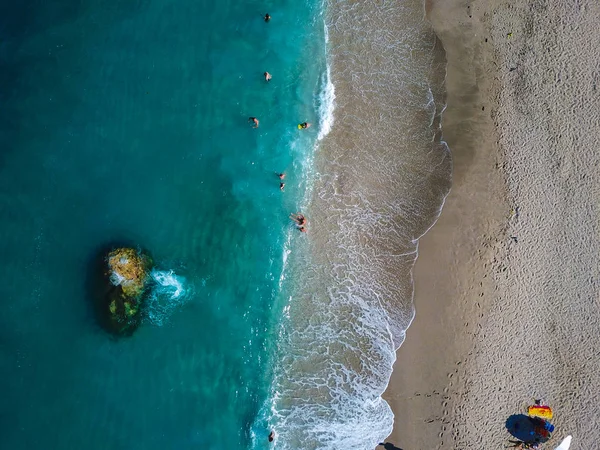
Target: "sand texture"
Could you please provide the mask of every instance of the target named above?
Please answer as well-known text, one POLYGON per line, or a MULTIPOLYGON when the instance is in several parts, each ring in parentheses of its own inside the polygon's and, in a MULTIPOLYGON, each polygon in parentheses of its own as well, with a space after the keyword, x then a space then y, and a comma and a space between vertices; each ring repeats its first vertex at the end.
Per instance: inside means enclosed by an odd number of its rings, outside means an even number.
POLYGON ((429 17, 448 54, 448 108, 443 119, 443 132, 454 157, 454 184, 437 225, 422 239, 414 274, 416 317, 399 352, 393 376, 385 396, 396 413, 396 426, 388 441, 405 450, 432 449, 502 449, 509 443, 504 424, 509 415, 524 412, 533 399, 542 398, 554 408, 556 431, 552 440, 542 448, 554 449, 567 434, 573 434, 572 449, 600 449, 600 151, 600 58, 596 44, 600 41, 600 3, 596 0, 566 1, 485 0, 470 2, 450 0, 428 3, 429 17))

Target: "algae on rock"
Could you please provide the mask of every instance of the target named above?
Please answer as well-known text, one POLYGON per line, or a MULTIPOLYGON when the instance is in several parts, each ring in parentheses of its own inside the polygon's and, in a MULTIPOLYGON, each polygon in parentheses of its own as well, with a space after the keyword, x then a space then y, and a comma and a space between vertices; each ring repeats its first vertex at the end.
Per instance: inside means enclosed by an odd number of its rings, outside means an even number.
POLYGON ((152 261, 149 256, 135 249, 129 248, 119 248, 110 252, 106 258, 108 269, 106 275, 109 286, 106 294, 105 311, 108 317, 108 323, 110 330, 118 334, 131 334, 140 323, 140 314, 152 267, 152 261))

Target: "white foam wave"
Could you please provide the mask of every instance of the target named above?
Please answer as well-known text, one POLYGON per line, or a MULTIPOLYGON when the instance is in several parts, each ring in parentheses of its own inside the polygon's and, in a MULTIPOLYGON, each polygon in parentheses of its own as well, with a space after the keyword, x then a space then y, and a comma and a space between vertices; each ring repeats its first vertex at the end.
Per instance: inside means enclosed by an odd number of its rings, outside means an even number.
POLYGON ((170 317, 178 307, 185 303, 190 296, 187 286, 186 279, 182 276, 177 275, 171 270, 167 271, 153 269, 150 275, 153 281, 153 285, 146 304, 146 317, 149 322, 158 326, 162 326, 170 317))
POLYGON ((151 274, 152 278, 161 289, 165 293, 170 293, 170 299, 176 299, 185 294, 185 289, 183 284, 185 279, 183 277, 175 275, 173 271, 165 271, 153 270, 151 274))
POLYGON ((282 253, 282 260, 283 264, 281 273, 280 275, 278 287, 280 293, 282 290, 284 281, 285 281, 287 270, 288 255, 289 256, 291 252, 291 246, 292 230, 288 229, 286 233, 286 237, 285 242, 282 253))
POLYGON ((326 72, 322 75, 321 90, 319 94, 319 102, 318 109, 320 126, 317 138, 320 141, 330 132, 334 121, 335 97, 335 88, 331 80, 330 66, 327 63, 326 72))
MULTIPOLYGON (((273 387, 270 406, 269 429, 274 428, 281 438, 277 449, 323 449, 346 448, 361 449, 374 448, 384 433, 390 433, 393 416, 389 406, 380 398, 395 359, 395 354, 391 334, 384 325, 387 320, 384 310, 375 308, 361 297, 334 288, 328 304, 318 301, 311 304, 312 310, 305 325, 294 323, 292 335, 284 336, 285 351, 278 366, 277 382, 273 387)), ((286 328, 292 324, 287 323, 281 327, 286 328)), ((354 285, 354 290, 360 286, 354 285)))

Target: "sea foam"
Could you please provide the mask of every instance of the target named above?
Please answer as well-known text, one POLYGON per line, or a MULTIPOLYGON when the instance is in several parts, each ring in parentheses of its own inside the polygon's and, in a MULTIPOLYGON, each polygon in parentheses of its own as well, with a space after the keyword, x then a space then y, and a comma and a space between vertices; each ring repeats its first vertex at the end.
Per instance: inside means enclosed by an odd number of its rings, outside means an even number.
POLYGON ((170 271, 153 269, 151 273, 152 282, 151 291, 148 297, 146 305, 146 317, 149 322, 160 327, 168 320, 175 310, 187 301, 190 297, 185 277, 176 275, 171 269, 170 271))
MULTIPOLYGON (((325 72, 322 74, 320 83, 321 87, 319 95, 317 109, 319 116, 319 132, 317 138, 319 141, 329 134, 333 125, 334 120, 335 98, 335 88, 331 78, 331 70, 329 62, 327 60, 325 72)), ((324 29, 325 42, 327 43, 329 39, 326 25, 324 29)))

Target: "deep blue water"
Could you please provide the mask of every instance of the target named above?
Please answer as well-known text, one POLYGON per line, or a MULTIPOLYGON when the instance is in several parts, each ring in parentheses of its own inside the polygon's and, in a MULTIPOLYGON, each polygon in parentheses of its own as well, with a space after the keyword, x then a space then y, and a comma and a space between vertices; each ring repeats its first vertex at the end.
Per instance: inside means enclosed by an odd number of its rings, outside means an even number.
POLYGON ((291 226, 287 217, 304 197, 302 162, 310 154, 318 126, 299 133, 297 122, 319 122, 313 107, 323 66, 316 56, 323 51, 321 4, 316 1, 124 1, 73 0, 1 2, 0 11, 0 300, 0 378, 3 382, 0 409, 0 447, 10 449, 169 449, 266 448, 267 427, 259 416, 268 398, 281 297, 279 291, 283 249, 291 226), (159 292, 158 305, 131 338, 114 339, 99 326, 90 302, 91 266, 100 248, 123 243, 147 249, 163 274, 173 270, 186 291, 176 301, 159 292), (280 193, 276 172, 287 171, 286 190, 280 193), (260 129, 252 129, 247 120, 250 115, 260 118, 260 129), (274 75, 268 85, 261 75, 266 69, 274 75), (269 24, 262 21, 265 11, 274 17, 269 24))

